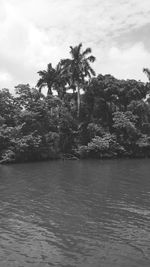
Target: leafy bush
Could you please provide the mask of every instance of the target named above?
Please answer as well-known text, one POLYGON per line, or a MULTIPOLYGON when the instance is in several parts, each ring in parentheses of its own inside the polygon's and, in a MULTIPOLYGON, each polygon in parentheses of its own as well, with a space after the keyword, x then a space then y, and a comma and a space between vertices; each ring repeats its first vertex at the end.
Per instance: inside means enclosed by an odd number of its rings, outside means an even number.
POLYGON ((83 158, 87 157, 100 158, 106 158, 115 157, 119 155, 121 156, 122 155, 125 153, 125 149, 116 141, 116 136, 109 133, 106 133, 106 134, 102 136, 104 137, 96 136, 89 142, 87 146, 80 146, 78 149, 78 154, 83 158))

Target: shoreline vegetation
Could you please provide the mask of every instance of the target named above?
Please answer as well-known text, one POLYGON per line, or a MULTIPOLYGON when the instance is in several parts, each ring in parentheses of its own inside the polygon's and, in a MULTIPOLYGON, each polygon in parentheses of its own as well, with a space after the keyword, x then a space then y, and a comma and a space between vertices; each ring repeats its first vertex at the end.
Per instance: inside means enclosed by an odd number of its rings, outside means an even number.
POLYGON ((109 74, 104 75, 100 74, 97 75, 91 66, 95 59, 90 48, 83 49, 81 44, 74 47, 70 47, 70 58, 60 60, 55 69, 50 62, 46 70, 38 71, 39 79, 35 87, 31 88, 29 84, 20 84, 15 87, 15 95, 11 94, 8 89, 0 89, 0 164, 10 163, 38 161, 57 159, 69 160, 91 158, 100 159, 123 158, 139 158, 150 157, 150 69, 142 69, 148 78, 148 82, 145 83, 131 79, 125 80, 119 80, 109 74), (43 88, 47 88, 47 95, 42 93, 43 88))

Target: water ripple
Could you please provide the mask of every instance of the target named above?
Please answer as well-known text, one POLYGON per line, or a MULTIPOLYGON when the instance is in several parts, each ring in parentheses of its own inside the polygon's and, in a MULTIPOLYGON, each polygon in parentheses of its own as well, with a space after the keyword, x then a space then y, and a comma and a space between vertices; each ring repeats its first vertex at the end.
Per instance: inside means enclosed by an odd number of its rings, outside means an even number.
POLYGON ((40 163, 1 166, 0 175, 0 267, 45 267, 50 266, 63 267, 135 267, 150 267, 150 212, 149 208, 150 200, 150 181, 149 177, 150 169, 149 161, 146 160, 137 165, 137 161, 128 161, 103 161, 63 162, 40 163))

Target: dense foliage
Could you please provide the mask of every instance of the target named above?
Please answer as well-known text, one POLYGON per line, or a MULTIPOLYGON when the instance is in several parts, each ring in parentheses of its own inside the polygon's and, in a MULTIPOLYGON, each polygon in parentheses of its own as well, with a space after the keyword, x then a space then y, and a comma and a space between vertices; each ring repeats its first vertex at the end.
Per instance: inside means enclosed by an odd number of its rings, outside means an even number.
MULTIPOLYGON (((150 100, 149 96, 150 88, 150 84, 134 80, 120 80, 110 75, 96 75, 90 64, 95 61, 95 57, 91 55, 91 49, 88 48, 82 52, 82 43, 75 47, 71 47, 71 59, 62 59, 54 69, 49 63, 47 69, 38 72, 40 77, 35 88, 31 88, 28 84, 21 84, 16 87, 16 94, 12 95, 7 88, 0 91, 0 158, 1 162, 20 162, 61 158, 86 158, 90 157, 95 158, 132 157, 150 157, 150 100), (42 87, 48 87, 47 96, 42 93, 42 87)), ((150 70, 144 69, 145 74, 150 78, 150 70)))

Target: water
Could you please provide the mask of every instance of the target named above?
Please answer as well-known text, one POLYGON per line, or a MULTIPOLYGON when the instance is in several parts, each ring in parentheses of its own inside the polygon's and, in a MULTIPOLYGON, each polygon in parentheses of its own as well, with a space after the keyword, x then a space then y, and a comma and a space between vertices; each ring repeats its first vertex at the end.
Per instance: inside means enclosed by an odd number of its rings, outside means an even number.
POLYGON ((150 160, 112 160, 100 161, 94 160, 92 161, 56 161, 41 163, 21 164, 4 166, 0 166, 0 267, 47 267, 51 266, 64 267, 137 267, 150 267, 150 160))

